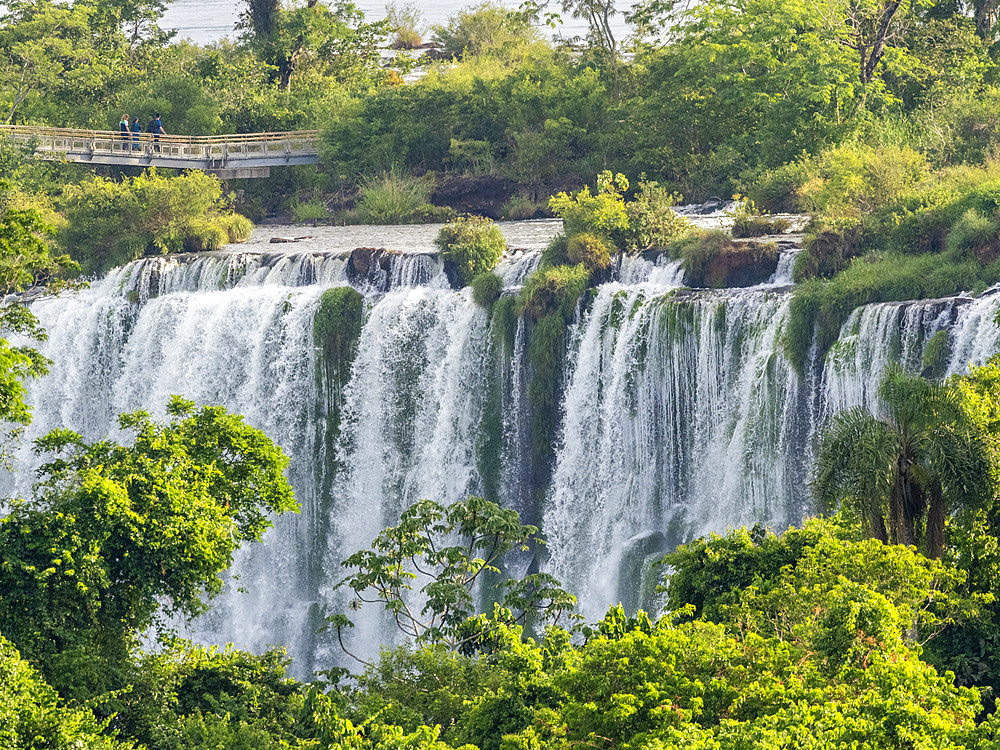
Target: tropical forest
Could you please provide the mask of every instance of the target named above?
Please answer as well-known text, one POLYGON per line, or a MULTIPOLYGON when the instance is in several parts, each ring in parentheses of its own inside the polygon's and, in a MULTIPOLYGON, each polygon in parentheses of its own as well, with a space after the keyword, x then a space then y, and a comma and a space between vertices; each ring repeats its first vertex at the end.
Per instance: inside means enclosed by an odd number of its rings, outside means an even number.
POLYGON ((294 0, 5 0, 0 14, 0 750, 994 750, 1000 736, 1000 0, 294 0))

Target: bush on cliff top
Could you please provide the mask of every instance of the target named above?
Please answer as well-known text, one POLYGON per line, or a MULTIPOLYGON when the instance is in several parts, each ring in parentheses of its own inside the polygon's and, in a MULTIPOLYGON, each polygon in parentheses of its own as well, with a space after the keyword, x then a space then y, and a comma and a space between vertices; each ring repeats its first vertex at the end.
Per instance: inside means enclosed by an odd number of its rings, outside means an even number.
POLYGON ((442 258, 448 262, 454 263, 460 274, 463 285, 468 285, 474 278, 483 273, 490 272, 496 267, 507 247, 504 235, 492 220, 481 217, 469 217, 458 219, 441 228, 435 243, 441 251, 442 258))
POLYGON ((229 212, 220 181, 199 171, 194 171, 175 177, 164 177, 152 169, 137 177, 124 179, 119 182, 95 176, 67 188, 64 201, 67 222, 58 233, 59 243, 83 268, 86 273, 99 273, 134 260, 144 254, 158 254, 217 249, 229 242, 246 239, 253 228, 245 218, 237 218, 229 212))

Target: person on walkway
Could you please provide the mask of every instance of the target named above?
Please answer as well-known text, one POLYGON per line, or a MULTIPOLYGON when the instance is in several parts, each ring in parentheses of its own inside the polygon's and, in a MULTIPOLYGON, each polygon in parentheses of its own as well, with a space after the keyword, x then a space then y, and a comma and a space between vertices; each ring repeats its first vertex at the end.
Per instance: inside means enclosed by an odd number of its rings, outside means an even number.
POLYGON ((130 150, 130 140, 129 117, 127 113, 122 115, 119 125, 121 136, 124 142, 122 150, 125 151, 130 150))
POLYGON ((139 116, 136 116, 132 124, 132 151, 141 151, 140 139, 141 127, 139 116))
POLYGON ((157 113, 149 125, 149 130, 153 135, 154 150, 158 152, 160 151, 159 142, 159 138, 160 134, 166 134, 162 126, 161 118, 159 113, 157 113))

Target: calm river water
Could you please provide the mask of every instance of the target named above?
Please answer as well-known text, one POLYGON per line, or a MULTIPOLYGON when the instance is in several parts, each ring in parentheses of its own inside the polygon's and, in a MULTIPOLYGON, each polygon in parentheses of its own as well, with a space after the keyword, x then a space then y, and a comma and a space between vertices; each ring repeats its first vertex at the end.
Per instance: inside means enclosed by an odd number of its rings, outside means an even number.
MULTIPOLYGON (((162 23, 163 27, 178 30, 178 38, 188 38, 197 43, 207 43, 233 34, 234 26, 243 3, 230 0, 174 0, 168 7, 162 23)), ((433 2, 409 2, 420 8, 424 15, 425 26, 443 23, 456 12, 475 3, 465 0, 437 0, 433 2)), ((371 19, 382 18, 385 13, 385 0, 357 0, 356 5, 371 19)), ((585 25, 568 18, 559 31, 563 36, 571 37, 585 33, 585 25)), ((634 5, 634 0, 619 0, 618 7, 622 12, 634 5)), ((626 29, 620 14, 616 20, 620 36, 626 29)), ((520 0, 506 0, 505 5, 516 7, 520 4, 520 0)))

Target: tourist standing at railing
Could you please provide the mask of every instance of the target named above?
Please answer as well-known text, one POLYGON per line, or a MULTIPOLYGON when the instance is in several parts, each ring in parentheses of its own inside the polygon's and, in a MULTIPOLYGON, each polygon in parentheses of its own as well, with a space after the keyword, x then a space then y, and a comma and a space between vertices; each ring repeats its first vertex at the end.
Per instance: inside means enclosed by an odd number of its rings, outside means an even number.
POLYGON ((140 150, 140 138, 141 128, 139 116, 136 116, 132 124, 132 148, 134 152, 140 150))
POLYGON ((130 138, 129 118, 127 113, 122 115, 119 125, 121 136, 125 144, 123 147, 123 151, 128 149, 130 138))
POLYGON ((149 130, 153 135, 153 146, 155 151, 159 152, 159 138, 160 134, 167 134, 163 128, 161 118, 158 112, 149 126, 149 130))

